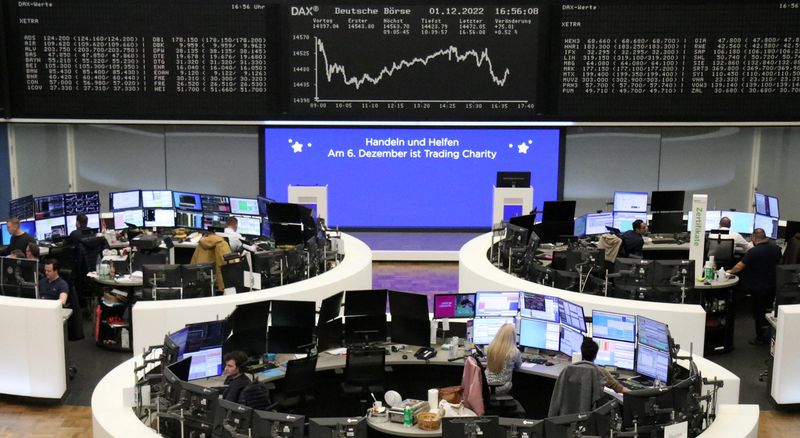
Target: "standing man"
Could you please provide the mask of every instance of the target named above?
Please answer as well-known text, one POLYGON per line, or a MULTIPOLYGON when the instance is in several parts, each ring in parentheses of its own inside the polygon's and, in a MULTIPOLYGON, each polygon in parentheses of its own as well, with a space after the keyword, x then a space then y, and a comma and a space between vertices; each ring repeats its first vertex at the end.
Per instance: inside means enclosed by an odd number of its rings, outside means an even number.
POLYGON ((644 240, 642 236, 647 232, 647 226, 643 220, 635 220, 632 224, 632 229, 627 231, 621 235, 622 243, 623 248, 627 257, 634 256, 643 257, 643 250, 644 240))
POLYGON ((753 345, 765 345, 769 340, 769 325, 765 316, 768 307, 774 301, 776 285, 776 268, 781 258, 781 249, 767 238, 763 228, 755 228, 752 237, 753 248, 747 251, 740 262, 726 273, 731 274, 736 274, 745 270, 744 283, 746 290, 750 293, 752 302, 752 314, 754 319, 756 337, 748 342, 753 345))
MULTIPOLYGON (((720 220, 718 230, 727 230, 729 234, 719 236, 722 239, 734 239, 735 252, 740 253, 744 253, 753 247, 752 243, 747 241, 741 234, 736 231, 731 229, 731 219, 727 217, 722 217, 720 220)), ((709 234, 709 239, 716 239, 718 236, 717 234, 709 234)))
POLYGON ((38 282, 39 299, 60 300, 63 307, 67 305, 69 287, 66 281, 60 278, 58 270, 59 266, 57 261, 53 259, 47 259, 44 263, 45 280, 38 282))
POLYGON ((7 228, 8 232, 11 236, 9 244, 6 247, 0 254, 0 255, 5 256, 9 255, 13 250, 19 250, 24 253, 29 243, 36 243, 35 238, 29 234, 21 230, 20 225, 20 219, 13 217, 7 220, 7 228))

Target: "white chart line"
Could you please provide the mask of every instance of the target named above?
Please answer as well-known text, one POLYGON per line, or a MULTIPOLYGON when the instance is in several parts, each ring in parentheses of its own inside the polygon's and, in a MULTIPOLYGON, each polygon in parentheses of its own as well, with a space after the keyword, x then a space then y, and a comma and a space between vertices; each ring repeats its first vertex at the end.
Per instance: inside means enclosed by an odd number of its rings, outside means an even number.
POLYGON ((457 100, 453 99, 431 100, 412 100, 390 99, 366 99, 362 100, 356 99, 316 99, 317 102, 324 103, 528 103, 528 100, 457 100))

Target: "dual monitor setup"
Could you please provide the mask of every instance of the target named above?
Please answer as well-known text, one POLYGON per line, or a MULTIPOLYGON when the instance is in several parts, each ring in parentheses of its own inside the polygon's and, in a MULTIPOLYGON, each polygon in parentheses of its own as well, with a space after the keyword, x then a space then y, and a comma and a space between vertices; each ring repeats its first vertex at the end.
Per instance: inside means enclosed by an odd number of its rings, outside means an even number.
MULTIPOLYGON (((88 228, 100 229, 100 199, 98 192, 73 192, 71 193, 55 194, 37 197, 28 196, 11 200, 9 206, 10 215, 21 220, 20 228, 38 240, 52 240, 61 237, 65 237, 75 229, 75 219, 78 214, 85 214, 88 219, 88 228)), ((10 241, 10 235, 5 224, 2 224, 2 244, 7 245, 10 241)))

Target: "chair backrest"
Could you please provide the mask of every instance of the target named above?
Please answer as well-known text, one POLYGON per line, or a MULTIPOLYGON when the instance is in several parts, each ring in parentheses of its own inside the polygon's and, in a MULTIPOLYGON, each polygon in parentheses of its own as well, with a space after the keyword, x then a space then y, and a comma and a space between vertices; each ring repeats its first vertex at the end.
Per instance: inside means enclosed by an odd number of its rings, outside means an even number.
POLYGON ((706 239, 706 260, 711 256, 715 256, 715 263, 723 266, 733 262, 734 258, 735 241, 731 238, 724 238, 719 237, 713 238, 706 239))
POLYGON ((572 364, 563 369, 558 378, 552 395, 550 408, 548 416, 566 415, 590 411, 594 409, 596 402, 604 397, 603 386, 600 373, 592 363, 582 362, 577 364, 572 364))
POLYGON ((289 393, 300 393, 311 389, 314 385, 314 376, 316 372, 316 367, 318 355, 311 355, 305 358, 297 359, 288 361, 285 376, 282 382, 284 386, 284 392, 289 393))
POLYGON ((382 347, 365 347, 361 348, 348 348, 345 372, 345 381, 350 384, 366 386, 371 385, 378 385, 383 383, 385 379, 385 349, 382 347))

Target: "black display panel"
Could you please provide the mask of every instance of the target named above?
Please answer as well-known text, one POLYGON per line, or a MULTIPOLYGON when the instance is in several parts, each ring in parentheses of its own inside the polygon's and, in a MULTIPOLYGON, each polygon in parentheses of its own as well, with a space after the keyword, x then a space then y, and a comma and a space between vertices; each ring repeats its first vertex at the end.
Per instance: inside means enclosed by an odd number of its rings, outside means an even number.
POLYGON ((547 47, 544 30, 548 22, 544 8, 536 4, 369 4, 314 5, 306 3, 287 6, 283 16, 287 29, 285 51, 288 81, 288 113, 294 116, 309 117, 420 119, 513 119, 536 118, 540 113, 540 70, 545 64, 540 57, 547 47))
POLYGON ((10 2, 9 56, 12 87, 12 112, 15 117, 126 118, 165 119, 258 119, 274 112, 276 97, 275 36, 277 8, 262 0, 237 1, 233 0, 51 0, 40 2, 10 2))
POLYGON ((95 191, 93 192, 77 192, 64 194, 64 200, 65 214, 68 215, 87 214, 100 213, 100 205, 99 192, 95 191))
POLYGON ((794 120, 800 110, 800 71, 797 67, 800 51, 800 3, 771 1, 657 2, 609 1, 568 1, 561 6, 560 28, 561 34, 556 48, 561 60, 553 85, 557 85, 558 117, 567 120, 715 121, 720 120, 794 120))

